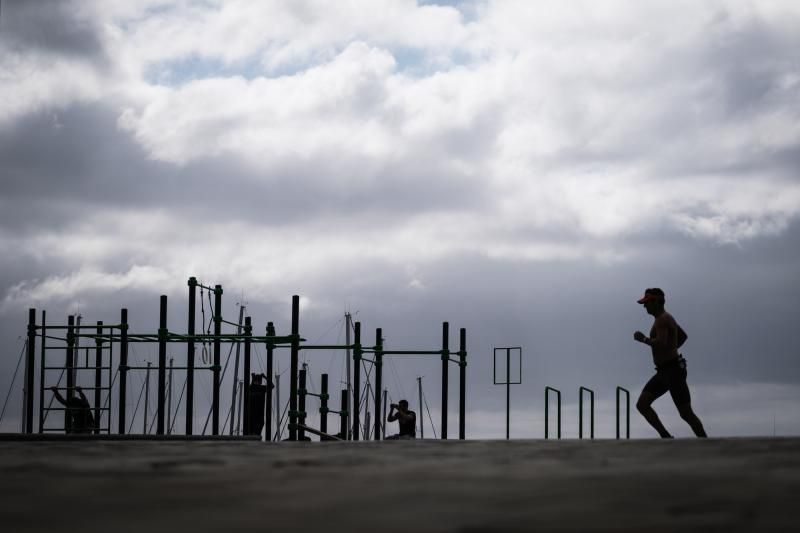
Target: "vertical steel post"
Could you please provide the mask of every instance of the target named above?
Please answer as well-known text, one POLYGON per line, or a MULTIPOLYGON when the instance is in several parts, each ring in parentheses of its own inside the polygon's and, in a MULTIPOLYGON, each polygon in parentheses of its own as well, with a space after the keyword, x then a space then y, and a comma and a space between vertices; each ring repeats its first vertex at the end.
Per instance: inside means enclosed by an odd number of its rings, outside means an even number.
POLYGON ((41 341, 40 374, 39 401, 39 433, 43 433, 44 415, 44 396, 46 373, 45 375, 46 359, 46 311, 42 311, 41 325, 42 343, 41 341))
MULTIPOLYGON (((103 342, 99 337, 95 339, 96 348, 95 357, 95 390, 94 399, 95 423, 94 434, 100 434, 102 412, 101 407, 102 366, 103 361, 102 350, 102 346, 103 342)), ((103 334, 103 321, 98 321, 96 325, 96 332, 98 336, 103 334)))
POLYGON ((465 440, 465 414, 466 392, 466 359, 467 355, 466 348, 466 329, 461 327, 459 338, 459 383, 460 387, 459 391, 459 440, 465 440))
POLYGON ((506 375, 507 397, 506 428, 506 439, 509 440, 510 438, 510 348, 506 348, 507 360, 507 377, 506 375))
POLYGON ((223 290, 221 285, 217 284, 214 289, 214 334, 215 336, 213 348, 213 365, 212 416, 212 435, 219 435, 220 385, 221 387, 220 372, 220 360, 221 340, 220 340, 222 320, 222 298, 223 290))
POLYGON ((358 441, 360 429, 360 391, 361 369, 360 367, 362 355, 361 348, 361 323, 357 321, 354 325, 353 369, 352 413, 352 439, 358 441))
POLYGON ((441 428, 441 440, 447 440, 448 398, 448 381, 449 359, 449 323, 444 321, 442 329, 442 353, 441 357, 442 363, 442 399, 441 428))
POLYGON ((289 441, 296 441, 298 438, 297 428, 296 426, 298 418, 298 370, 299 348, 299 296, 294 294, 292 298, 291 323, 291 334, 292 336, 290 354, 290 395, 289 418, 289 441))
MULTIPOLYGON (((272 420, 274 379, 273 374, 274 343, 269 339, 266 344, 267 360, 266 359, 267 383, 266 405, 265 438, 268 441, 272 441, 272 420)), ((275 331, 273 322, 267 322, 266 336, 275 336, 275 331)))
MULTIPOLYGON (((306 397, 307 393, 306 388, 306 380, 307 370, 304 368, 299 371, 298 408, 297 419, 299 424, 305 426, 306 422, 306 416, 305 412, 306 408, 306 397)), ((301 428, 297 428, 297 440, 301 441, 305 440, 305 431, 301 428)))
POLYGON ((347 408, 350 395, 348 389, 344 389, 341 391, 340 412, 340 435, 343 440, 347 440, 348 426, 348 417, 347 408))
POLYGON ((187 332, 189 339, 187 343, 186 397, 185 412, 185 435, 193 435, 193 427, 194 409, 193 405, 194 395, 194 377, 195 355, 195 339, 196 295, 197 279, 191 276, 188 281, 189 291, 187 332))
POLYGON ((242 405, 241 414, 244 420, 243 425, 243 431, 245 435, 250 435, 250 400, 251 378, 250 374, 251 368, 252 326, 251 317, 247 316, 245 319, 244 333, 245 337, 244 350, 242 405))
MULTIPOLYGON (((66 360, 65 366, 67 370, 67 394, 64 396, 68 399, 72 398, 74 391, 74 373, 75 355, 74 351, 75 337, 75 332, 74 328, 75 322, 75 318, 73 314, 68 317, 67 341, 66 360)), ((65 410, 65 433, 72 433, 72 418, 68 410, 65 410)))
POLYGON ((158 337, 158 367, 157 410, 157 426, 156 433, 162 436, 165 432, 165 409, 166 387, 166 346, 168 330, 167 329, 167 295, 161 295, 160 300, 159 326, 158 337))
POLYGON ((320 431, 324 433, 328 433, 327 425, 329 408, 328 407, 328 373, 321 374, 321 390, 320 399, 321 403, 320 412, 320 431))
POLYGON ((127 309, 121 309, 120 330, 120 361, 119 370, 120 374, 119 395, 118 418, 118 434, 125 434, 126 430, 126 400, 127 382, 128 360, 128 313, 127 309))
MULTIPOLYGON (((346 349, 346 388, 348 392, 347 399, 346 413, 345 417, 347 421, 351 415, 351 409, 350 405, 352 388, 351 381, 352 372, 351 369, 351 350, 350 346, 351 340, 351 329, 352 317, 350 313, 346 311, 345 316, 345 340, 347 348, 346 349)), ((348 430, 348 434, 343 434, 343 440, 352 440, 352 435, 350 432, 350 424, 347 424, 348 430)))
POLYGON ((374 435, 374 440, 378 441, 382 439, 380 430, 381 426, 381 404, 382 382, 382 351, 383 347, 382 328, 376 328, 376 341, 374 357, 375 373, 375 379, 374 402, 375 406, 374 435))
POLYGON ((25 375, 26 380, 25 387, 25 429, 26 433, 33 433, 34 382, 35 362, 36 332, 36 309, 29 309, 28 334, 27 352, 26 356, 25 375))

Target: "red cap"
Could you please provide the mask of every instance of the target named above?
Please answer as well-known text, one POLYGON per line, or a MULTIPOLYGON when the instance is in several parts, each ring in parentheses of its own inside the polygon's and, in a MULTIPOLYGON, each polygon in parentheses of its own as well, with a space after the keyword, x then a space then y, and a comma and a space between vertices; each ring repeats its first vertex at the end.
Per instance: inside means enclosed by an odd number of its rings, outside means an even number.
POLYGON ((665 298, 664 293, 661 289, 657 288, 649 288, 645 290, 644 296, 637 301, 638 304, 643 304, 650 301, 664 301, 665 298))

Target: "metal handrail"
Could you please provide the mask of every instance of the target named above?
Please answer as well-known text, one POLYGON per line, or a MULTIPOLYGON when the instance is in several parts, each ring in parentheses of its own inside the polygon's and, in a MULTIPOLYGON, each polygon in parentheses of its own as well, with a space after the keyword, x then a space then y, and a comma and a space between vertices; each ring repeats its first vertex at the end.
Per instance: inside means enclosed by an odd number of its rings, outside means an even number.
POLYGON ((590 439, 594 439, 594 391, 583 386, 579 387, 579 439, 583 439, 583 395, 584 391, 590 393, 590 439))
POLYGON ((561 440, 561 391, 549 386, 545 386, 545 439, 549 439, 549 392, 551 391, 556 393, 557 397, 557 438, 561 440))
POLYGON ((624 391, 626 398, 626 438, 630 440, 630 392, 623 387, 617 385, 616 390, 616 439, 620 439, 620 393, 624 391))

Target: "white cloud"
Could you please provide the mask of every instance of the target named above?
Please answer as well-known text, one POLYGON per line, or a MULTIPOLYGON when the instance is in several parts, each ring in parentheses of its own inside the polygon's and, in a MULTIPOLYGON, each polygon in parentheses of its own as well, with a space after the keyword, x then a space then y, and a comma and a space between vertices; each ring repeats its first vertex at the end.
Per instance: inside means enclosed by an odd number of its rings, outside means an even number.
MULTIPOLYGON (((25 53, 5 56, 0 124, 34 111, 90 101, 121 108, 118 123, 153 159, 178 166, 230 159, 253 171, 248 177, 219 175, 218 181, 256 180, 269 188, 293 175, 299 189, 315 190, 323 185, 352 194, 369 184, 362 206, 378 210, 403 200, 405 209, 372 217, 341 209, 315 210, 316 205, 303 205, 304 220, 278 226, 253 224, 270 242, 244 249, 227 236, 246 232, 240 219, 220 225, 194 224, 205 243, 190 246, 180 220, 186 212, 97 212, 66 238, 58 228, 37 237, 30 254, 54 258, 74 271, 67 286, 80 290, 97 272, 115 279, 136 264, 183 277, 186 256, 202 256, 205 271, 279 287, 353 268, 353 256, 404 270, 466 252, 499 260, 622 261, 636 253, 628 239, 667 229, 716 243, 736 243, 782 232, 800 212, 800 192, 793 171, 775 163, 774 155, 800 147, 799 72, 795 58, 800 12, 790 3, 655 2, 629 3, 486 2, 467 23, 456 9, 416 5, 414 1, 310 2, 100 2, 82 7, 80 16, 93 17, 114 68, 102 70, 78 59, 43 58, 25 53), (444 194, 429 196, 425 185, 447 183, 474 203, 464 207, 444 194), (746 107, 729 109, 730 105, 749 82, 757 85, 746 107), (160 85, 149 76, 158 69, 178 72, 174 85, 160 85), (749 40, 754 38, 753 56, 739 57, 749 40), (136 236, 123 243, 114 237, 116 230, 136 236), (391 195, 410 188, 416 188, 401 200, 391 195), (277 265, 268 260, 277 252, 284 259, 277 265), (94 226, 114 228, 99 235, 94 226)), ((43 289, 24 288, 31 294, 60 294, 42 284, 43 289)), ((425 287, 423 279, 411 274, 409 287, 425 287)))

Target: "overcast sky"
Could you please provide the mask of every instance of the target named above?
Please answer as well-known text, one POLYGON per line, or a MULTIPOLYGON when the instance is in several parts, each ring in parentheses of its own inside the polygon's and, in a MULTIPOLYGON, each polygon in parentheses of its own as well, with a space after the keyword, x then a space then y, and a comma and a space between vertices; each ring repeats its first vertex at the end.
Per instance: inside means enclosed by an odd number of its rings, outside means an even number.
MULTIPOLYGON (((612 436, 614 386, 626 386, 636 396, 654 369, 647 348, 631 340, 634 329, 649 330, 650 319, 635 301, 646 287, 661 286, 674 315, 690 336, 685 348, 694 403, 710 435, 800 434, 800 355, 796 342, 800 289, 800 2, 786 1, 539 1, 291 0, 251 1, 3 0, 0 20, 0 391, 4 400, 19 356, 28 308, 48 309, 48 323, 66 322, 66 314, 80 312, 85 322, 118 320, 120 307, 129 307, 133 331, 156 331, 159 294, 170 295, 170 329, 185 331, 187 277, 225 286, 225 319, 236 320, 236 303, 245 302, 259 332, 268 319, 287 332, 291 294, 303 295, 301 332, 308 340, 343 341, 341 316, 348 308, 362 320, 368 341, 381 326, 389 348, 438 348, 442 321, 450 320, 454 350, 459 326, 468 328, 470 436, 501 437, 504 433, 504 388, 492 386, 492 346, 523 346, 523 383, 512 388, 514 436, 542 436, 544 385, 564 390, 566 434, 575 435, 578 385, 598 392, 598 435, 612 436)), ((406 395, 416 407, 416 376, 423 376, 431 413, 438 426, 440 368, 437 358, 395 359, 385 380, 394 401, 406 395)), ((342 357, 332 354, 307 355, 313 377, 328 370, 339 381, 342 357)), ((654 405, 676 435, 689 435, 667 396, 654 405)), ((19 376, 1 431, 17 430, 19 417, 19 376)), ((637 413, 632 414, 634 435, 654 436, 637 413)), ((143 346, 135 357, 156 359, 143 346)))

